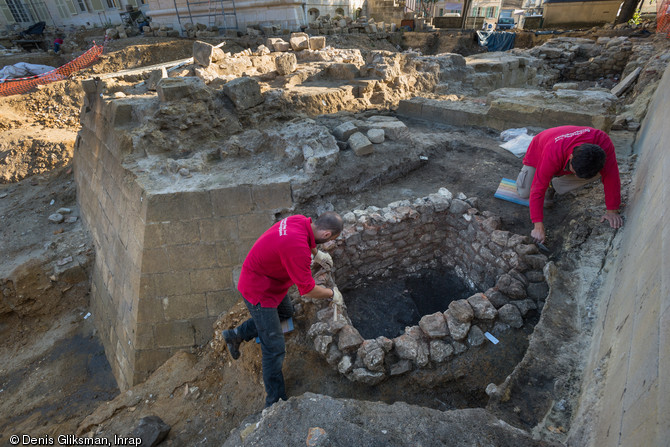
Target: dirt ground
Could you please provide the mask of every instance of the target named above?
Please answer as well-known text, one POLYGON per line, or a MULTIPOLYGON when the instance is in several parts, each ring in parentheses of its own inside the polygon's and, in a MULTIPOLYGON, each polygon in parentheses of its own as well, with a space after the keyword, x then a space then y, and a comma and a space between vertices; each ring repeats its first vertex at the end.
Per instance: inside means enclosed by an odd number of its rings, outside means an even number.
MULTIPOLYGON (((126 435, 143 416, 156 414, 173 427, 165 445, 220 445, 247 416, 262 410, 264 397, 260 367, 260 350, 256 344, 243 345, 242 360, 234 362, 214 343, 174 357, 145 382, 120 395, 88 311, 88 289, 45 277, 45 265, 59 272, 76 263, 78 272, 89 275, 93 256, 91 241, 79 218, 73 223, 52 224, 47 217, 61 208, 71 208, 71 216, 78 217, 71 163, 73 146, 79 128, 78 117, 83 95, 79 81, 87 76, 164 62, 191 56, 191 40, 140 37, 111 42, 100 62, 74 78, 45 86, 23 96, 0 98, 0 253, 0 278, 4 278, 33 258, 42 259, 34 269, 33 282, 25 285, 39 298, 17 298, 19 312, 0 308, 0 444, 4 445, 11 434, 27 433, 33 436, 67 434, 126 435), (58 266, 71 255, 75 261, 58 266)), ((503 229, 526 235, 530 230, 527 208, 492 198, 501 177, 514 178, 521 164, 517 157, 501 148, 498 133, 482 129, 461 129, 405 119, 412 133, 437 136, 445 142, 421 167, 390 183, 373 185, 347 197, 325 197, 339 213, 370 205, 382 206, 397 200, 424 196, 442 187, 479 198, 478 207, 502 216, 503 229)), ((296 317, 296 330, 287 337, 286 380, 290 396, 310 391, 332 396, 391 402, 399 400, 442 410, 486 405, 487 398, 481 383, 501 383, 523 356, 528 338, 512 343, 520 349, 506 354, 497 364, 485 365, 472 381, 432 388, 420 387, 398 378, 374 388, 353 384, 325 365, 306 338, 305 320, 296 317)), ((549 258, 559 264, 580 246, 597 227, 606 232, 599 221, 603 200, 602 188, 596 185, 558 199, 554 208, 547 212, 549 258)), ((479 51, 468 35, 436 40, 434 36, 407 37, 426 53, 454 51, 470 54, 479 51)), ((625 198, 634 161, 631 149, 634 133, 623 131, 612 133, 621 167, 625 198)), ((402 43, 371 41, 359 35, 330 40, 331 46, 397 51, 402 43)), ((240 302, 218 325, 227 328, 247 318, 240 302)), ((320 204, 310 202, 297 212, 313 215, 320 204)), ((248 42, 234 42, 242 49, 248 42)))

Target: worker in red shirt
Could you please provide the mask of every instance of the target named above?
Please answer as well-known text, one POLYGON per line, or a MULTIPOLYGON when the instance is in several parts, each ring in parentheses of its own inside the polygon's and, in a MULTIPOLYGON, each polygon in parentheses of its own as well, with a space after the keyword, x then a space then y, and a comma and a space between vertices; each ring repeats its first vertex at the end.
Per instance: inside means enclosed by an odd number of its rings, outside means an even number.
POLYGON ((287 400, 282 369, 285 352, 285 343, 281 323, 293 315, 293 306, 287 294, 289 288, 295 283, 300 294, 312 298, 332 299, 336 305, 343 305, 342 295, 336 288, 330 289, 316 285, 311 273, 312 255, 315 262, 332 267, 331 256, 319 250, 315 246, 335 239, 341 233, 343 226, 342 218, 335 212, 325 212, 314 221, 304 216, 296 215, 288 217, 275 224, 256 241, 243 263, 238 288, 251 315, 249 319, 236 328, 223 331, 223 336, 232 359, 240 358, 239 347, 241 343, 260 337, 263 377, 266 393, 265 407, 269 407, 280 399, 287 400))
POLYGON ((604 187, 606 211, 599 222, 607 220, 612 228, 620 228, 624 222, 619 214, 621 201, 619 172, 614 147, 610 138, 605 132, 594 128, 575 126, 562 126, 543 131, 534 137, 523 160, 523 165, 516 182, 518 194, 523 198, 529 198, 530 216, 534 226, 531 235, 535 241, 542 243, 545 239, 545 229, 543 221, 543 206, 551 205, 554 192, 559 195, 574 190, 600 178, 604 187))

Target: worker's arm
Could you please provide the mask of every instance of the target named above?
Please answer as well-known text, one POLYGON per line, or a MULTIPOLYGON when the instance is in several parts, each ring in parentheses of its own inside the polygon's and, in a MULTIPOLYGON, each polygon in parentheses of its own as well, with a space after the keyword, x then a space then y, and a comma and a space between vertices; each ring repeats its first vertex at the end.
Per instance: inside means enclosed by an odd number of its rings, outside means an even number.
POLYGON ((329 288, 323 287, 315 284, 314 288, 307 293, 302 295, 310 298, 325 299, 331 299, 334 295, 334 290, 329 288))

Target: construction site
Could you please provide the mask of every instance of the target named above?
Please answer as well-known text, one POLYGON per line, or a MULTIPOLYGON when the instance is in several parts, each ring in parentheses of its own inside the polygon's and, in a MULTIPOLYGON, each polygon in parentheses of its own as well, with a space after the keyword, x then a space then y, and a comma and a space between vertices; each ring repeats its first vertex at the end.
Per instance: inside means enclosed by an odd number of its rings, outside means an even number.
POLYGON ((654 18, 577 26, 478 33, 459 15, 423 19, 403 2, 346 2, 318 7, 281 0, 261 7, 241 2, 150 1, 121 13, 122 24, 90 22, 82 11, 71 25, 46 24, 38 39, 12 24, 0 38, 0 140, 0 445, 341 446, 667 446, 670 430, 670 228, 665 222, 670 196, 670 126, 670 11, 665 0, 654 18), (303 296, 294 285, 288 293, 294 312, 285 331, 284 379, 288 398, 266 407, 261 340, 242 343, 236 360, 222 334, 250 318, 238 286, 244 261, 259 237, 289 215, 316 217, 333 210, 342 217, 343 229, 336 239, 317 245, 333 264, 310 264, 316 286, 341 291, 344 304, 303 296), (536 239, 527 201, 514 186, 533 136, 561 125, 604 131, 613 142, 620 181, 622 227, 608 225, 602 179, 544 202, 545 239, 536 239), (499 52, 489 45, 495 36, 509 47, 499 52))

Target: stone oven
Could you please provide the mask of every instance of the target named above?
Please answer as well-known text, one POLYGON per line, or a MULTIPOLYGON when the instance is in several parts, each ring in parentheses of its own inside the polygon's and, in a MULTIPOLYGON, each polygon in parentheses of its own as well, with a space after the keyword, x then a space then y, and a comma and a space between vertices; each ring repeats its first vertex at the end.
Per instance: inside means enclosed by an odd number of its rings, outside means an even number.
MULTIPOLYGON (((547 259, 527 237, 500 230, 501 219, 489 212, 479 212, 476 199, 460 194, 456 197, 444 187, 439 192, 413 201, 394 202, 383 208, 371 207, 345 214, 345 227, 341 237, 325 248, 333 256, 335 271, 316 271, 317 281, 327 285, 337 284, 343 292, 345 303, 344 309, 334 310, 333 306, 314 300, 315 305, 322 306, 308 332, 317 351, 324 356, 329 364, 350 380, 374 385, 390 377, 420 370, 425 374, 446 374, 444 366, 466 352, 477 357, 483 343, 493 343, 505 333, 532 329, 534 315, 542 309, 548 291, 543 272, 547 259), (421 274, 429 271, 450 272, 461 279, 469 292, 465 298, 452 297, 448 291, 444 291, 444 309, 421 316, 417 324, 409 325, 395 337, 383 335, 365 339, 353 321, 357 320, 347 307, 349 291, 373 282, 403 278, 417 278, 422 281, 421 274)), ((384 310, 385 302, 380 301, 379 306, 384 310)))

